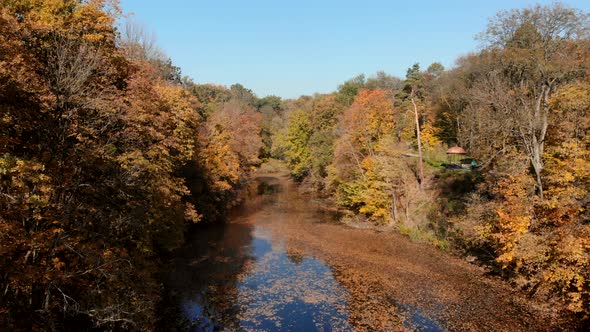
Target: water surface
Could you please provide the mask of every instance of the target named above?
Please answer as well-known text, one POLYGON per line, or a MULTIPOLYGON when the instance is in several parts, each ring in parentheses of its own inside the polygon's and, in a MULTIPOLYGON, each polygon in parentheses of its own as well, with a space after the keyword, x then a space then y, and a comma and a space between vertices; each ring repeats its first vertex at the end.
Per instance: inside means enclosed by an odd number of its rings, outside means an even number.
MULTIPOLYGON (((208 331, 226 330, 255 331, 349 331, 355 328, 351 318, 351 295, 346 287, 340 283, 333 268, 324 262, 290 246, 267 229, 268 226, 295 220, 318 223, 333 222, 333 217, 321 209, 308 197, 302 196, 295 186, 284 187, 285 180, 274 177, 259 177, 253 182, 245 203, 232 212, 226 223, 202 226, 193 233, 185 246, 177 252, 164 278, 168 296, 164 304, 160 330, 208 331)), ((392 301, 381 305, 399 307, 408 313, 406 323, 400 324, 400 328, 428 331, 440 331, 438 325, 415 308, 404 308, 392 301)))

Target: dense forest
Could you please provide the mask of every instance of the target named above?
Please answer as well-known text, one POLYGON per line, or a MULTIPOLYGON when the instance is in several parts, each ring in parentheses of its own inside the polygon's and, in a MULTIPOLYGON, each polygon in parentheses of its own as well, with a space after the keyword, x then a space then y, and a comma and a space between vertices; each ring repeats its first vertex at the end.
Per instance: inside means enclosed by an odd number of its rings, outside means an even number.
POLYGON ((140 26, 131 24, 117 30, 115 23, 122 15, 115 1, 20 1, 2 1, 0 23, 0 258, 2 297, 0 304, 0 326, 36 330, 64 330, 66 326, 111 328, 150 327, 155 321, 155 309, 160 291, 157 279, 158 257, 182 243, 185 226, 202 220, 217 221, 235 200, 236 189, 251 167, 260 163, 259 152, 263 144, 260 134, 261 116, 257 110, 273 99, 259 100, 239 84, 228 88, 209 85, 197 85, 182 76, 140 26))
POLYGON ((408 69, 404 80, 381 73, 367 79, 362 75, 345 82, 332 94, 301 98, 286 105, 290 108, 286 126, 278 131, 273 140, 273 153, 287 162, 294 177, 334 197, 336 202, 351 212, 344 218, 394 226, 411 237, 431 242, 443 248, 453 247, 473 254, 530 295, 564 303, 569 310, 587 318, 590 311, 590 149, 590 47, 588 14, 555 3, 551 6, 501 12, 489 22, 488 29, 479 36, 483 45, 480 51, 461 57, 454 68, 446 71, 440 63, 433 63, 424 70, 417 64, 408 69), (456 144, 467 150, 475 166, 466 170, 453 168, 461 163, 445 152, 456 144))
POLYGON ((501 12, 489 20, 488 28, 478 36, 482 48, 458 59, 454 68, 446 69, 439 63, 410 66, 404 79, 380 72, 370 77, 360 75, 341 84, 335 92, 286 100, 273 96, 260 98, 239 83, 229 87, 195 83, 179 71, 138 23, 120 24, 124 16, 115 0, 6 0, 0 6, 0 212, 0 327, 8 329, 41 330, 92 329, 150 329, 156 322, 156 306, 163 293, 156 274, 162 257, 182 244, 186 230, 194 223, 222 222, 225 212, 239 201, 237 193, 251 171, 269 158, 282 159, 301 186, 331 199, 343 213, 342 222, 391 227, 417 241, 425 241, 460 255, 471 255, 530 296, 546 299, 583 321, 590 319, 590 15, 559 3, 501 12), (462 155, 447 154, 449 147, 463 147, 462 155))

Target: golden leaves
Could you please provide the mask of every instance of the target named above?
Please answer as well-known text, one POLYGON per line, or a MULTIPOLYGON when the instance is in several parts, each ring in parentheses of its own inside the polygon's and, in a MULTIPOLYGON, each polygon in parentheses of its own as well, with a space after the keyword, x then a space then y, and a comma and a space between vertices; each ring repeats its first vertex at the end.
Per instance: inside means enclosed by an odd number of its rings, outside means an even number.
POLYGON ((392 132, 395 124, 393 104, 391 98, 386 91, 378 89, 376 90, 368 90, 364 89, 359 92, 350 108, 344 112, 344 116, 343 120, 344 126, 352 141, 362 151, 369 149, 372 143, 379 140, 383 136, 392 132))
POLYGON ((503 268, 507 268, 510 263, 522 264, 515 258, 519 242, 524 234, 528 232, 532 222, 532 199, 530 191, 532 180, 525 174, 511 176, 499 181, 495 189, 496 194, 503 197, 502 203, 496 207, 495 212, 497 216, 495 226, 497 230, 492 235, 498 243, 499 247, 498 256, 496 260, 502 264, 503 268))
POLYGON ((66 265, 65 263, 58 258, 56 257, 55 256, 52 260, 53 267, 58 271, 60 271, 64 269, 66 265))

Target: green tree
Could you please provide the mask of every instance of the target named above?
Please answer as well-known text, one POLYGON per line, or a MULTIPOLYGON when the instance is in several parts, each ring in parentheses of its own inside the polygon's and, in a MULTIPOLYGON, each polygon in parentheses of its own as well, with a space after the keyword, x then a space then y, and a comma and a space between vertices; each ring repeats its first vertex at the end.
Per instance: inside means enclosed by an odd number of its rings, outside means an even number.
POLYGON ((354 100, 356 95, 365 85, 365 75, 361 74, 345 82, 339 86, 336 95, 336 100, 346 106, 350 106, 354 100))

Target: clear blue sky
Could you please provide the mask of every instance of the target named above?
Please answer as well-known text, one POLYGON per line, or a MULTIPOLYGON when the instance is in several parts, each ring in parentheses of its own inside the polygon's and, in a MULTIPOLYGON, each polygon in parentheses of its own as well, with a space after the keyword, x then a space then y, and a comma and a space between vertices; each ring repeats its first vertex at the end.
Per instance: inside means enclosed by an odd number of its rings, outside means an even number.
MULTIPOLYGON (((198 83, 212 83, 229 86, 234 83, 240 83, 254 91, 258 96, 275 95, 287 98, 333 91, 345 80, 362 73, 370 75, 380 70, 403 78, 408 67, 418 61, 424 69, 431 63, 437 61, 448 67, 453 65, 456 58, 477 48, 478 42, 473 39, 475 35, 485 29, 487 19, 500 10, 530 6, 535 3, 547 4, 552 1, 506 0, 417 0, 403 1, 369 0, 341 1, 301 0, 297 1, 279 0, 165 0, 121 0, 123 10, 156 34, 159 45, 184 72, 198 83)), ((570 0, 563 3, 590 12, 590 0, 570 0)))

